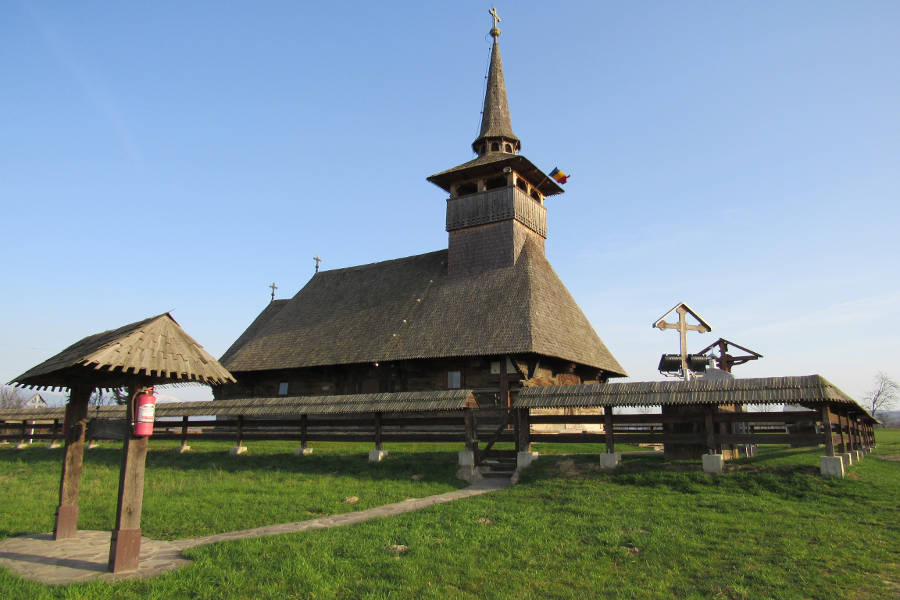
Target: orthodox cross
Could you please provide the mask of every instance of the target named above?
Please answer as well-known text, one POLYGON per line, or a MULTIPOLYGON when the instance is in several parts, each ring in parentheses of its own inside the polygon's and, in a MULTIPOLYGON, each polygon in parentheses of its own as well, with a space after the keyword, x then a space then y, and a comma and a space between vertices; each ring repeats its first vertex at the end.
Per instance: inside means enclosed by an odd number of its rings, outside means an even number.
POLYGON ((501 22, 501 18, 499 17, 497 13, 496 8, 493 7, 489 10, 489 14, 491 14, 493 22, 493 29, 496 29, 499 22, 501 22))
POLYGON ((686 333, 690 330, 703 333, 711 331, 712 327, 685 303, 680 303, 651 325, 662 330, 671 329, 677 329, 680 334, 680 350, 683 378, 688 382, 690 378, 690 372, 688 366, 688 357, 686 333), (677 312, 678 320, 674 323, 665 322, 665 319, 673 312, 677 312), (699 324, 689 324, 687 320, 687 315, 691 315, 699 324))
POLYGON ((269 286, 268 287, 272 290, 271 293, 271 301, 274 301, 275 297, 275 290, 279 288, 278 287, 274 282, 269 286))
POLYGON ((315 262, 315 272, 318 273, 319 271, 319 265, 322 260, 320 256, 316 255, 313 259, 315 262))

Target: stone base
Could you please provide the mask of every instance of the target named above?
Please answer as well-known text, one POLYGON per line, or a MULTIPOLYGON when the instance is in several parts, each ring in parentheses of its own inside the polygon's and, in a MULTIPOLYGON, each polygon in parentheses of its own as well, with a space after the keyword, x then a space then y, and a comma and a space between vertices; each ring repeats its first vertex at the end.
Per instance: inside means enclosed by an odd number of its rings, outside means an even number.
POLYGON ((239 455, 247 452, 248 450, 247 446, 240 445, 236 446, 229 449, 229 454, 234 455, 239 455))
POLYGON ((89 443, 85 445, 86 450, 87 449, 95 449, 95 448, 99 447, 99 443, 95 441, 90 441, 89 443))
POLYGON ((720 474, 724 469, 724 459, 722 455, 718 454, 704 454, 702 457, 702 467, 704 472, 720 474))
POLYGON ((17 449, 25 449, 29 447, 29 443, 25 442, 20 442, 14 447, 17 449))
POLYGON ((844 462, 840 456, 823 456, 820 460, 820 472, 823 476, 827 476, 839 478, 843 478, 845 473, 844 462))
POLYGON ((181 444, 177 450, 177 452, 182 453, 190 452, 191 448, 190 446, 186 444, 181 444))
POLYGON ((532 452, 528 451, 526 452, 518 452, 517 455, 516 470, 522 469, 527 467, 534 462, 538 458, 539 454, 538 452, 532 452))
POLYGON ((458 466, 473 466, 475 461, 475 452, 468 450, 458 451, 458 466))
POLYGON ((854 460, 857 461, 857 462, 861 460, 864 454, 862 450, 858 449, 853 451, 854 455, 854 460))
POLYGON ((849 468, 854 462, 853 457, 848 451, 844 453, 839 453, 835 455, 842 458, 844 465, 845 470, 849 468))
POLYGON ((55 440, 49 444, 48 449, 55 449, 63 446, 61 443, 55 440))
POLYGON ((369 462, 381 462, 388 453, 387 451, 379 450, 371 450, 368 455, 369 462))
POLYGON ((621 459, 621 453, 616 452, 610 453, 608 452, 599 454, 601 468, 608 469, 612 469, 616 468, 619 464, 621 459))
POLYGON ((299 456, 305 456, 312 455, 314 449, 312 448, 298 448, 293 451, 294 455, 299 456))

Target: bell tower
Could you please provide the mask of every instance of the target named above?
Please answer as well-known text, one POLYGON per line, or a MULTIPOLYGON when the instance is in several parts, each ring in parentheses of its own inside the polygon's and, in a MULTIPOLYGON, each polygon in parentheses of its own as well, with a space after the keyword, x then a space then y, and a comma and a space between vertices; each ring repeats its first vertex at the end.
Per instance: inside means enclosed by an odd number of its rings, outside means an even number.
POLYGON ((563 191, 557 183, 520 154, 521 142, 512 129, 504 76, 498 41, 501 32, 497 26, 500 19, 492 8, 493 25, 490 31, 493 41, 479 136, 471 144, 477 158, 427 178, 448 192, 446 226, 448 233, 448 273, 450 277, 470 275, 491 269, 512 266, 517 259, 525 243, 530 240, 542 251, 547 234, 545 198, 563 191))

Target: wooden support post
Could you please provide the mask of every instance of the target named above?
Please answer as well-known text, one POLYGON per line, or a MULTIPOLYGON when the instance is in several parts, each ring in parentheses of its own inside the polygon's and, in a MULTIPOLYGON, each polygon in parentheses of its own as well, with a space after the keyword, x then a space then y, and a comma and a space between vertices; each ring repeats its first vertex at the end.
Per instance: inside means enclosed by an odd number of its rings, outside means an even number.
POLYGON ((118 500, 115 525, 111 538, 108 566, 109 570, 115 573, 138 569, 141 542, 141 518, 144 482, 145 461, 148 448, 148 437, 134 436, 132 422, 135 409, 135 402, 139 387, 134 383, 128 387, 128 399, 126 411, 127 427, 123 448, 118 491, 118 500))
POLYGON ((51 431, 51 438, 49 448, 53 449, 58 447, 59 429, 59 419, 54 419, 51 431))
POLYGON ((375 427, 375 451, 382 451, 382 413, 377 411, 374 415, 375 427))
POLYGON ((848 450, 846 445, 845 436, 845 428, 843 422, 843 418, 839 412, 837 412, 838 428, 840 442, 839 447, 841 453, 846 453, 848 450))
POLYGON ((716 408, 715 405, 707 405, 705 408, 705 421, 706 443, 709 454, 715 454, 715 440, 716 438, 714 428, 714 412, 716 408))
POLYGON ((64 428, 65 444, 58 505, 54 530, 54 539, 59 540, 74 537, 77 531, 78 505, 79 489, 83 460, 88 402, 93 388, 85 386, 72 386, 70 394, 70 398, 66 407, 64 428))
POLYGON ((605 440, 607 453, 611 454, 615 452, 614 437, 614 431, 613 408, 610 404, 603 407, 605 440))
POLYGON ((475 452, 477 445, 477 440, 475 426, 475 417, 471 408, 465 408, 463 411, 465 434, 465 445, 467 450, 475 452))
POLYGON ((525 408, 517 409, 517 416, 516 425, 517 429, 516 444, 516 448, 518 452, 531 452, 530 429, 530 420, 529 409, 525 408))
POLYGON ((189 417, 185 415, 182 419, 181 440, 181 445, 178 452, 186 452, 191 449, 187 442, 188 437, 188 433, 189 417))
POLYGON ((826 455, 830 457, 835 456, 834 442, 833 437, 833 430, 831 418, 831 413, 829 405, 827 403, 822 405, 821 410, 821 418, 825 439, 826 455))
POLYGON ((308 414, 302 414, 301 417, 300 431, 301 439, 301 451, 307 449, 308 439, 307 440, 308 432, 308 414))

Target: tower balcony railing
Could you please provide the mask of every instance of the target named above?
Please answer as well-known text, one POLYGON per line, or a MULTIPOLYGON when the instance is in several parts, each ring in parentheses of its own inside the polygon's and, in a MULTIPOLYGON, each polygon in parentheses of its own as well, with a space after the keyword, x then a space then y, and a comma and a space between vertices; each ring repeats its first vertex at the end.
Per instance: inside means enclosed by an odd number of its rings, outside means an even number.
POLYGON ((516 187, 507 186, 447 199, 446 231, 451 231, 469 227, 514 219, 546 239, 546 207, 516 187))

